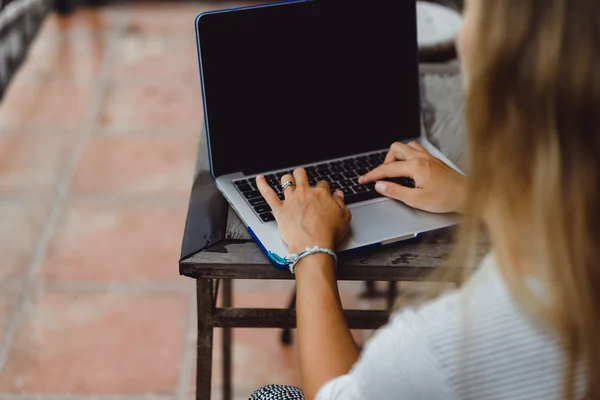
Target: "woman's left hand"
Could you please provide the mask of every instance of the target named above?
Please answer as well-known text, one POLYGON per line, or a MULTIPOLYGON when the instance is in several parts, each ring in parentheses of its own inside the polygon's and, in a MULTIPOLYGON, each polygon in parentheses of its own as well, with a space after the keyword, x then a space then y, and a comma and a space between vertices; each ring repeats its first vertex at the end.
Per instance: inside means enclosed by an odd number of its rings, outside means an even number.
POLYGON ((256 178, 257 187, 271 208, 276 219, 282 238, 287 243, 291 253, 301 252, 310 247, 318 246, 335 250, 335 246, 348 234, 351 213, 344 203, 344 197, 342 191, 336 191, 332 196, 328 182, 323 181, 317 183, 316 187, 311 189, 305 169, 296 169, 293 176, 288 174, 281 178, 282 184, 289 182, 296 183, 284 190, 285 201, 281 201, 262 175, 256 178))

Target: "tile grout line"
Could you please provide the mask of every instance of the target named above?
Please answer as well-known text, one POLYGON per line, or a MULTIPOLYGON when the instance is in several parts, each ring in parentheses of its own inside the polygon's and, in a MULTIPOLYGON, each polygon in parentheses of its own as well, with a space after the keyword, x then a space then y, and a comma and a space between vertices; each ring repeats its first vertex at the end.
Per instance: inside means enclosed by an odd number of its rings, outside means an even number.
POLYGON ((194 290, 189 296, 189 312, 187 318, 186 334, 180 372, 180 379, 176 394, 176 400, 189 400, 191 392, 190 387, 192 379, 192 374, 194 370, 194 363, 196 359, 195 347, 197 335, 196 316, 197 318, 196 307, 196 295, 194 290))
MULTIPOLYGON (((92 92, 92 101, 84 124, 78 136, 77 142, 56 191, 49 216, 36 244, 33 256, 28 266, 27 272, 19 298, 4 333, 0 347, 0 374, 6 364, 10 350, 26 306, 30 287, 35 276, 40 268, 52 235, 57 226, 73 180, 78 165, 82 158, 84 149, 93 130, 94 124, 98 116, 107 84, 109 69, 114 57, 114 41, 109 43, 106 53, 106 57, 101 67, 92 92)), ((125 32, 127 22, 130 17, 130 12, 126 9, 118 26, 117 32, 125 32)))

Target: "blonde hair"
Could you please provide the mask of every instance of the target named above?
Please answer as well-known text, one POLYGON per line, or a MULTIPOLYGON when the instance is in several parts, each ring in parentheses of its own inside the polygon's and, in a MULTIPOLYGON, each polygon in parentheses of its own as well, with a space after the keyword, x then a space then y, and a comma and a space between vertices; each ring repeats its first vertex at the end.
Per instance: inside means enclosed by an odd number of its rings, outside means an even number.
POLYGON ((577 399, 578 371, 582 371, 585 385, 583 399, 600 399, 600 106, 600 5, 597 0, 480 0, 481 6, 472 60, 469 65, 469 86, 466 103, 470 184, 467 197, 467 210, 473 218, 462 227, 457 254, 461 262, 468 262, 483 220, 492 239, 495 252, 502 271, 515 297, 523 307, 553 329, 563 348, 567 365, 565 377, 564 394, 566 399, 577 399), (534 274, 543 282, 546 296, 537 298, 524 283, 524 270, 534 274))

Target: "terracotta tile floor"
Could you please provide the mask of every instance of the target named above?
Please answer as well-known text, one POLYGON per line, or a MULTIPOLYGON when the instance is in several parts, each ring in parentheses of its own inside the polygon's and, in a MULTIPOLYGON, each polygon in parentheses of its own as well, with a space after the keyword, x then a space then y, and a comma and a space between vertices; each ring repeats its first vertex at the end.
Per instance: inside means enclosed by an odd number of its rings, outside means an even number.
MULTIPOLYGON (((203 116, 198 80, 193 20, 200 11, 231 5, 225 2, 183 3, 169 1, 118 5, 92 10, 81 10, 67 18, 48 17, 24 64, 0 105, 0 375, 0 399, 55 399, 86 400, 101 395, 111 399, 191 399, 194 395, 195 283, 178 276, 177 264, 191 179, 203 116)), ((278 330, 241 330, 234 331, 234 384, 236 399, 246 399, 253 390, 266 383, 299 384, 295 348, 280 345, 278 330)), ((286 305, 293 288, 289 282, 237 282, 234 288, 234 305, 266 307, 273 304, 286 305)), ((357 300, 360 284, 341 284, 344 301, 348 306, 374 306, 357 300)), ((221 377, 220 332, 216 334, 214 397, 219 398, 221 377)))

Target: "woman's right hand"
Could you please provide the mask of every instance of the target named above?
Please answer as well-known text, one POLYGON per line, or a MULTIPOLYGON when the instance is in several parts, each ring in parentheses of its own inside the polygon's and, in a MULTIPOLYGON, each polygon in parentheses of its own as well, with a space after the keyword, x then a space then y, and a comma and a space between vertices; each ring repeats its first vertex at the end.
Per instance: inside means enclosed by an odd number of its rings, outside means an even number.
POLYGON ((380 194, 403 202, 412 207, 434 213, 464 212, 464 205, 467 182, 467 178, 430 154, 423 146, 416 142, 406 144, 399 142, 392 144, 383 164, 358 179, 361 184, 377 181, 375 188, 380 194), (408 188, 391 182, 381 181, 386 178, 396 178, 405 177, 412 178, 416 184, 416 188, 408 188))

